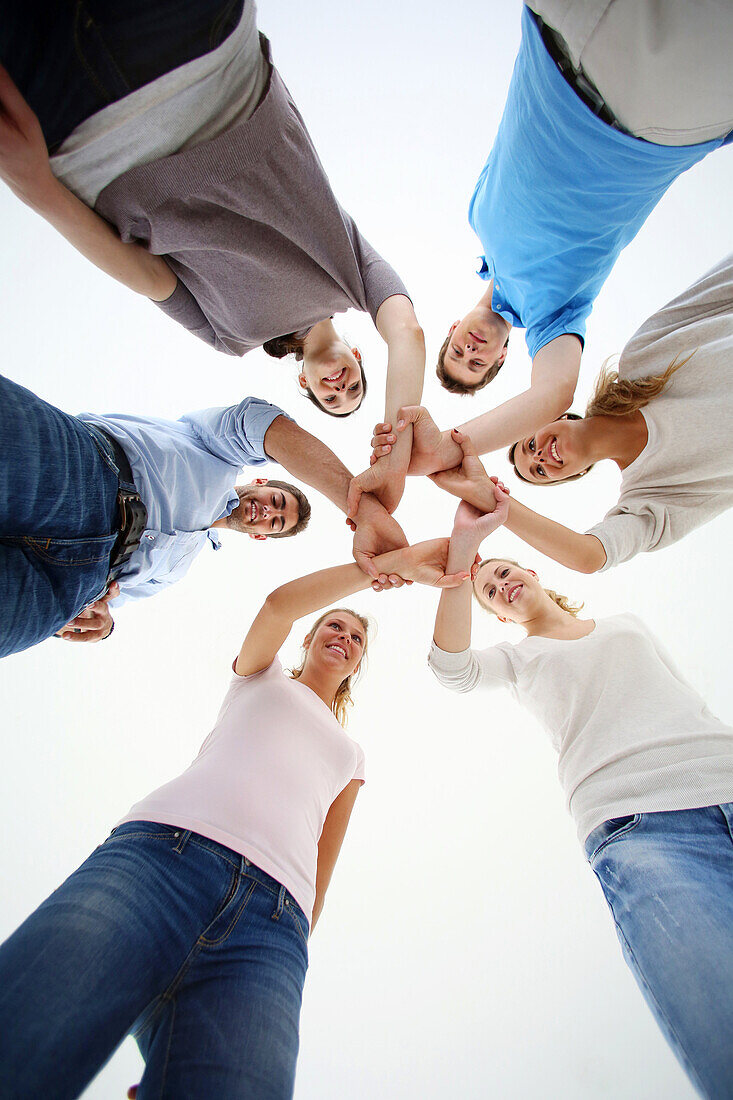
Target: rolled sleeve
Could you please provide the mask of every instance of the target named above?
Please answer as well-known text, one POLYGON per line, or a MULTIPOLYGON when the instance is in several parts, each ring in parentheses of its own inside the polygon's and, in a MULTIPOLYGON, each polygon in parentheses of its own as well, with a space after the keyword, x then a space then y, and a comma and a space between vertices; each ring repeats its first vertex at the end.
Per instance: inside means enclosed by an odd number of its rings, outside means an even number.
POLYGON ((443 651, 433 641, 428 657, 428 664, 439 682, 444 686, 454 691, 464 693, 475 689, 480 679, 480 667, 475 655, 470 648, 458 653, 443 651))
POLYGON ((261 465, 271 460, 264 449, 264 440, 269 427, 279 415, 291 419, 282 409, 259 398, 247 397, 237 405, 224 408, 205 409, 182 417, 181 421, 189 424, 202 445, 215 456, 232 465, 261 465))

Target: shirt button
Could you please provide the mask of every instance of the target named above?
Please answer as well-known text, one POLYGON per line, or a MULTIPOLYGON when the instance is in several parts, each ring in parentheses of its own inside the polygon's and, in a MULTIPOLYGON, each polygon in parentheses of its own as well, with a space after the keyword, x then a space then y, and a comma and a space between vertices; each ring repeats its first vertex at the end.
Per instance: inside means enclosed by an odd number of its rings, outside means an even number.
POLYGON ((145 537, 150 541, 154 541, 155 538, 156 537, 150 534, 149 534, 145 537))

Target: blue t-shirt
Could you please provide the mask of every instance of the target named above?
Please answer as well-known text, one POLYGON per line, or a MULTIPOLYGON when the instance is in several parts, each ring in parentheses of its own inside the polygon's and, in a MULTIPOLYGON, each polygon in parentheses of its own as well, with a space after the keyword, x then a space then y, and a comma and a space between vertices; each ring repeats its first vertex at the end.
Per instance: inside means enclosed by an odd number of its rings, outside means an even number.
POLYGON ((569 332, 584 338, 586 320, 596 297, 622 249, 632 240, 649 214, 676 177, 726 141, 722 139, 680 147, 658 145, 635 138, 604 124, 571 89, 547 52, 533 14, 525 7, 522 13, 522 39, 497 136, 469 205, 469 221, 485 249, 479 276, 494 280, 492 308, 513 325, 526 328, 526 341, 531 356, 556 337, 569 332))

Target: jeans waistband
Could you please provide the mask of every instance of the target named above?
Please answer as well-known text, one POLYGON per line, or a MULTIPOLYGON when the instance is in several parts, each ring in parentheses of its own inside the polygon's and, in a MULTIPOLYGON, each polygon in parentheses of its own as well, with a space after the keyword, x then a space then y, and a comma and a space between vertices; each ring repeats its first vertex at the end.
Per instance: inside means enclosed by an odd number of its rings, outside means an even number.
POLYGON ((189 843, 205 849, 230 863, 239 866, 240 873, 256 880, 273 893, 278 894, 282 891, 290 904, 303 914, 302 908, 288 890, 276 879, 260 868, 244 855, 208 837, 192 831, 158 822, 146 821, 128 821, 114 828, 110 834, 119 837, 126 834, 153 833, 157 835, 168 834, 171 846, 176 851, 183 852, 189 843))

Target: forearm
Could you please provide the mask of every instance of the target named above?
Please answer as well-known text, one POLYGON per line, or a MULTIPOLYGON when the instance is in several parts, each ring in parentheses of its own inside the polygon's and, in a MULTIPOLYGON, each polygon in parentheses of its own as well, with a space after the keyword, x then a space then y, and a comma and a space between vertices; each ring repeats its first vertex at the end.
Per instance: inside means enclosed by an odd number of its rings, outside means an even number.
MULTIPOLYGON (((470 646, 471 636, 471 613, 472 585, 467 582, 457 588, 447 589, 442 592, 436 617, 433 639, 438 647, 447 652, 462 652, 470 646)), ((450 543, 446 568, 446 572, 453 573, 461 571, 470 573, 478 546, 474 543, 463 542, 454 535, 450 543)))
POLYGON ((515 535, 548 557, 571 569, 585 573, 593 573, 605 564, 606 556, 601 543, 595 536, 576 532, 546 517, 540 515, 513 499, 509 502, 509 515, 504 525, 515 535))
POLYGON ((566 394, 542 388, 530 388, 486 413, 461 425, 459 430, 470 436, 479 454, 484 454, 503 448, 507 448, 519 440, 530 436, 540 428, 560 417, 567 409, 566 394))
MULTIPOLYGON (((384 421, 396 425, 400 409, 407 406, 420 405, 424 380, 425 358, 425 344, 422 330, 416 323, 410 327, 406 325, 392 333, 388 341, 388 355, 384 421)), ((407 471, 412 447, 412 426, 408 425, 404 431, 399 433, 388 459, 395 468, 407 471)))
POLYGON ((266 432, 264 444, 267 455, 282 466, 293 476, 323 494, 345 513, 349 485, 352 479, 352 474, 328 447, 294 422, 280 415, 272 423, 266 432))
POLYGON ((25 201, 48 222, 75 248, 101 270, 132 290, 156 301, 163 301, 173 293, 178 279, 162 257, 154 255, 138 244, 123 242, 112 226, 86 205, 61 183, 52 177, 42 194, 25 201))

